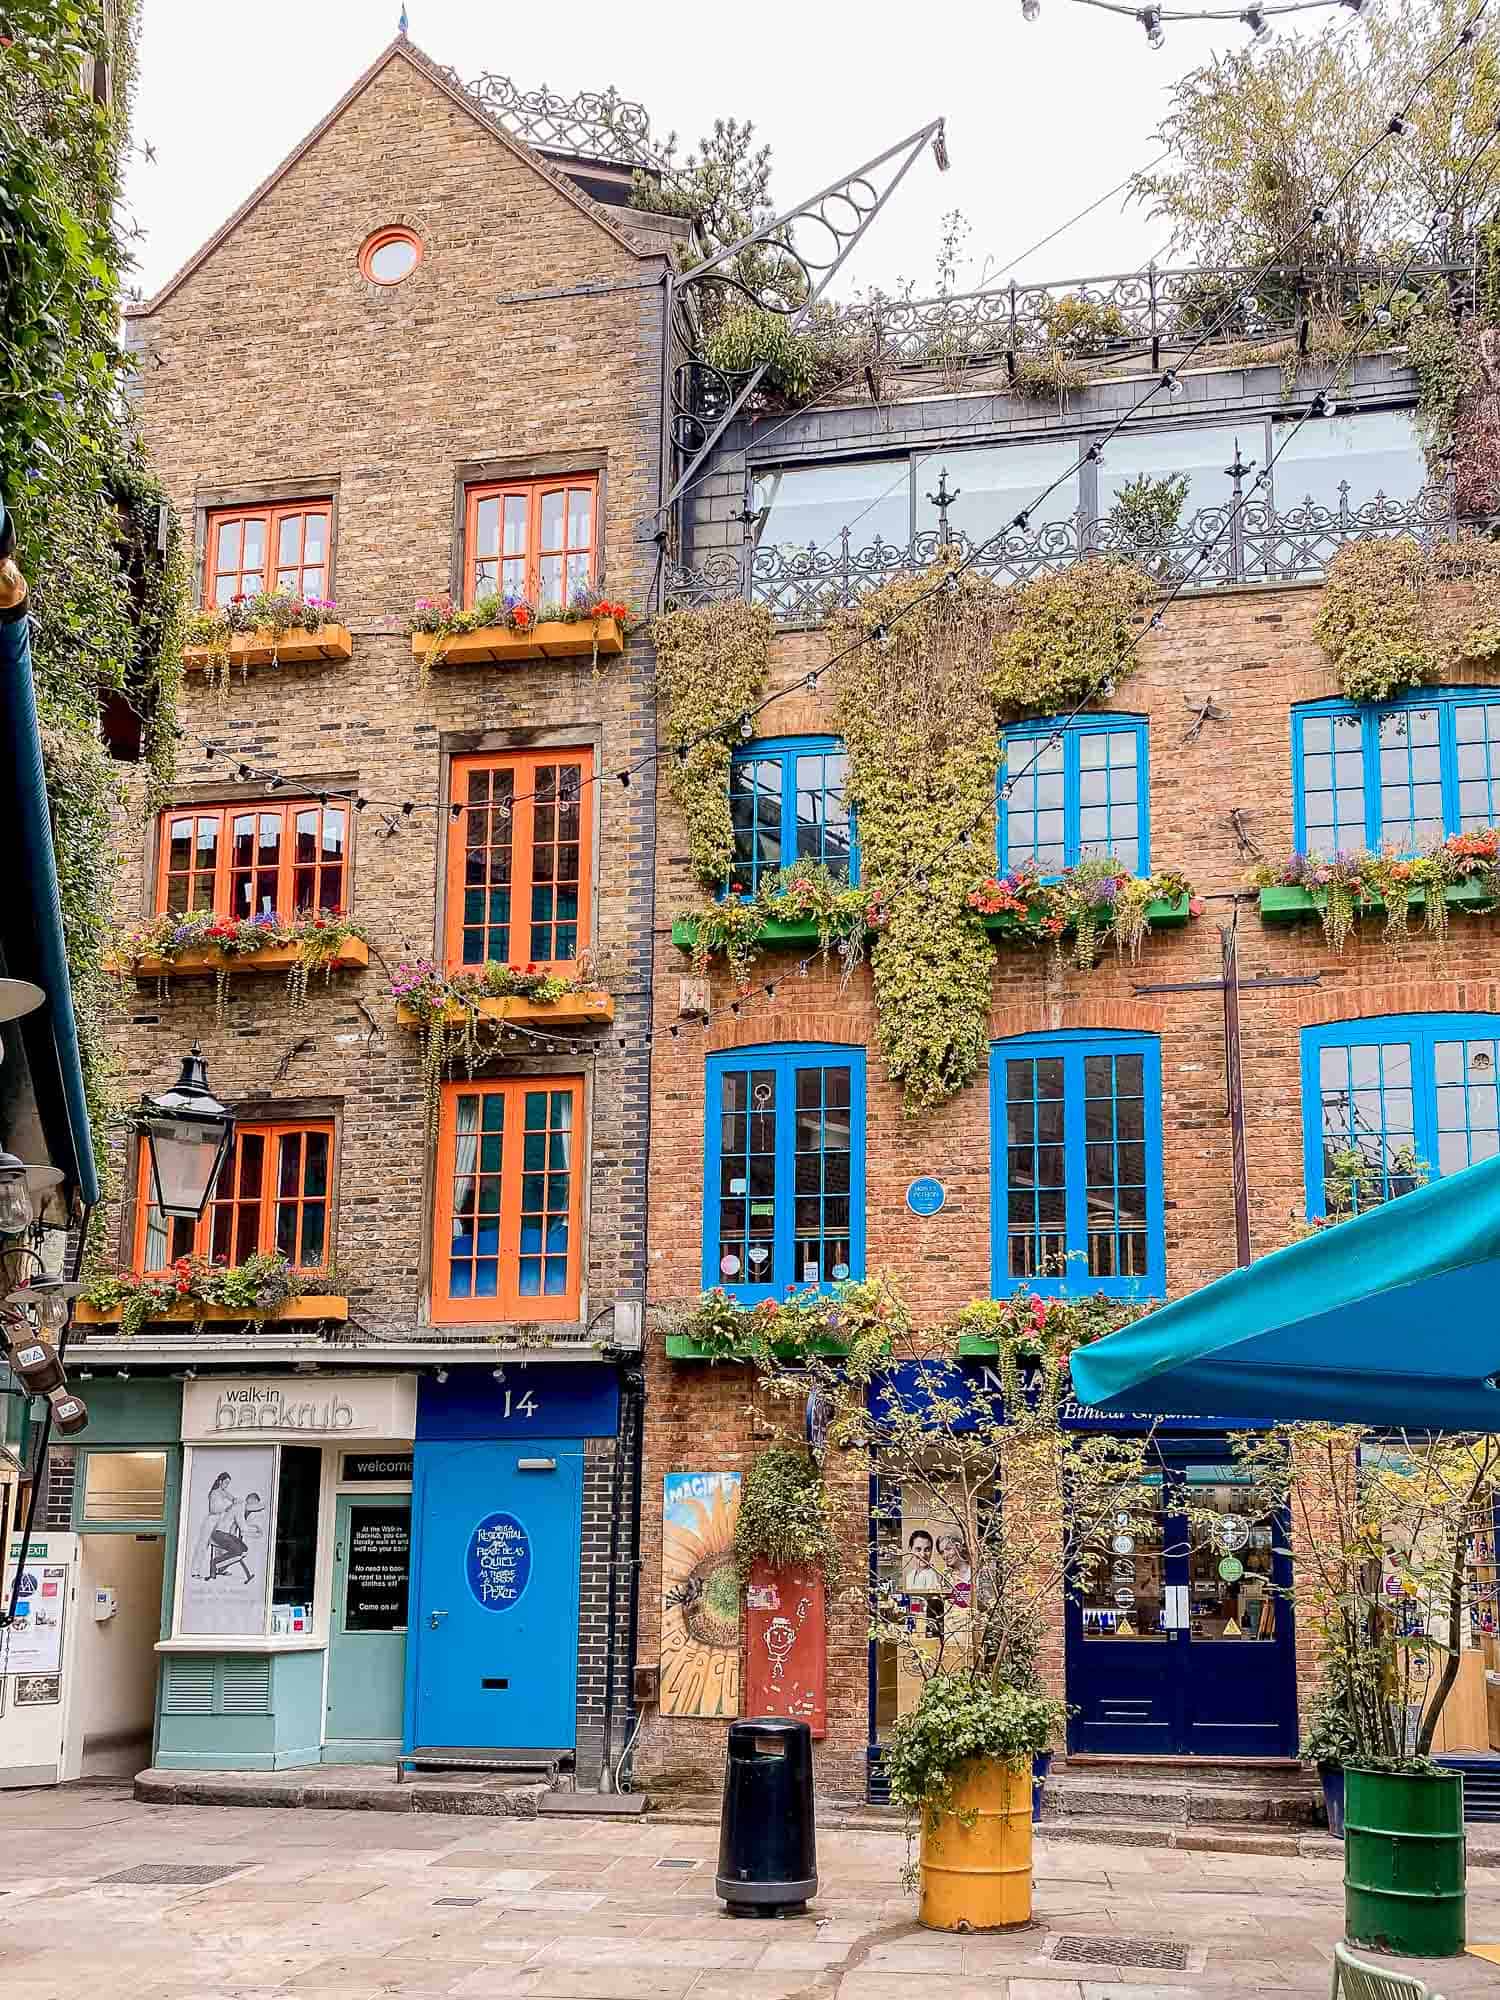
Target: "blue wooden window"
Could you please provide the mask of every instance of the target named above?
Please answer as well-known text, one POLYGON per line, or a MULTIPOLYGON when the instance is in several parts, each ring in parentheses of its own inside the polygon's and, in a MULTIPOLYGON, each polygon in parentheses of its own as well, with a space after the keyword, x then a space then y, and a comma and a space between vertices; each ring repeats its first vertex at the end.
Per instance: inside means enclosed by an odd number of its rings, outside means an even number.
POLYGON ((1113 856, 1137 876, 1149 873, 1147 725, 1144 720, 1118 715, 1085 715, 1060 723, 1040 720, 1004 732, 997 837, 1001 870, 1032 862, 1044 876, 1054 875, 1086 858, 1113 856))
POLYGON ((1164 1291, 1165 1269, 1161 1154, 1160 1055, 1157 1038, 1114 1034, 1067 1033, 1019 1037, 991 1046, 992 1162, 992 1281, 997 1297, 1024 1283, 1041 1294, 1098 1291, 1117 1297, 1156 1297, 1164 1291))
POLYGON ((847 754, 836 737, 772 738, 754 742, 733 756, 730 778, 730 808, 735 839, 731 881, 743 894, 753 895, 763 877, 802 859, 824 864, 838 878, 857 883, 858 872, 853 820, 847 797, 847 754))
POLYGON ((1327 1213, 1327 1181, 1338 1153, 1357 1149, 1373 1174, 1379 1200, 1397 1197, 1425 1178, 1440 1178, 1500 1152, 1500 1106, 1497 1102, 1497 1076, 1500 1072, 1500 1015, 1455 1013, 1362 1018, 1302 1031, 1302 1073, 1307 1211, 1311 1217, 1327 1213))
POLYGON ((865 1056, 863 1049, 783 1043, 711 1056, 707 1066, 704 1286, 721 1286, 735 1298, 751 1303, 811 1286, 824 1290, 840 1280, 864 1276, 865 1056))
POLYGON ((1410 854, 1456 833, 1500 822, 1500 688, 1425 690, 1379 706, 1356 707, 1339 701, 1312 703, 1294 710, 1292 722, 1296 846, 1325 854, 1389 848, 1410 854))

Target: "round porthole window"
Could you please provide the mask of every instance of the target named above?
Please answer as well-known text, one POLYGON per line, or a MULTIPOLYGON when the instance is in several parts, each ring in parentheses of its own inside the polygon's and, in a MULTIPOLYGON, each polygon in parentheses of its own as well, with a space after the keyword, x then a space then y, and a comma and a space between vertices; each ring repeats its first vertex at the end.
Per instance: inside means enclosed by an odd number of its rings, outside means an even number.
POLYGON ((423 255, 423 247, 419 238, 409 230, 397 226, 377 231, 367 239, 359 254, 359 269, 366 278, 383 285, 398 285, 415 270, 423 255))

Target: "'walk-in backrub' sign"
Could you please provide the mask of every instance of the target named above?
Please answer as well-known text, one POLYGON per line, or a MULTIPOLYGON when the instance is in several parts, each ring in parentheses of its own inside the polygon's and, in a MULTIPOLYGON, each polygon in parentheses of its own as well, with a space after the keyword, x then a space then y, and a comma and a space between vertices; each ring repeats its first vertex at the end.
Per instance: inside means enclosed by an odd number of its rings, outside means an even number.
POLYGON ((531 1574, 531 1547, 528 1533, 520 1521, 510 1513, 498 1512, 486 1516, 473 1530, 466 1558, 466 1573, 470 1590, 481 1606, 490 1611, 504 1611, 514 1606, 525 1590, 531 1574))

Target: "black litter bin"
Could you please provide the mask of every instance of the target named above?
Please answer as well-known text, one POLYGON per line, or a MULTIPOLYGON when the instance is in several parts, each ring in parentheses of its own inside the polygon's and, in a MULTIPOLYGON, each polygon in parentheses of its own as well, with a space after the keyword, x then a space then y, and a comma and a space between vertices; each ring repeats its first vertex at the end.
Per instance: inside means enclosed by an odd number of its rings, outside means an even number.
POLYGON ((817 1890, 811 1735, 808 1724, 771 1717, 734 1722, 729 1729, 716 1891, 732 1915, 768 1917, 800 1913, 817 1890))

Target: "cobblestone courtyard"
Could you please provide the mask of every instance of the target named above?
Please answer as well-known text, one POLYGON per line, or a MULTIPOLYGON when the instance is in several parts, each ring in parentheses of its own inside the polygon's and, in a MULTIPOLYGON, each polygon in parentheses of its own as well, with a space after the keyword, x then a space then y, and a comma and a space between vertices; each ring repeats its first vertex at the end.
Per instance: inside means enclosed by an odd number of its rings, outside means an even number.
MULTIPOLYGON (((141 1806, 122 1786, 0 1796, 0 1992, 6 2000, 225 2000, 396 1995, 595 2000, 902 2000, 926 1991, 954 2000, 1175 2000, 1227 1992, 1326 1996, 1342 1908, 1338 1861, 1189 1853, 1050 1840, 1038 1843, 1039 1926, 1019 1935, 966 1939, 923 1932, 899 1883, 902 1844, 892 1832, 830 1831, 820 1835, 821 1895, 808 1917, 772 1924, 725 1919, 713 1898, 714 1829, 643 1821, 523 1820, 341 1811, 141 1806), (1075 1939, 1151 1940, 1183 1947, 1184 1966, 1166 1969, 1064 1957, 1075 1939), (142 1867, 233 1870, 218 1882, 134 1884, 106 1879, 142 1867)), ((1500 1991, 1500 1968, 1469 1957, 1424 1970, 1447 1998, 1500 1991)), ((1471 1869, 1470 1936, 1500 1940, 1500 1868, 1471 1869)))

